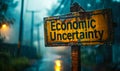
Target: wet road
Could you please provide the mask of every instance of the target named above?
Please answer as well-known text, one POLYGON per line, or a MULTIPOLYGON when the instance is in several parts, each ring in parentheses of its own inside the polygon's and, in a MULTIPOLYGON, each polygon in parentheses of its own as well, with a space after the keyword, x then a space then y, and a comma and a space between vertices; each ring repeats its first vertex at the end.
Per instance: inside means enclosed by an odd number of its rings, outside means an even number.
POLYGON ((58 54, 60 55, 56 54, 48 54, 50 55, 46 55, 44 58, 37 61, 30 67, 24 70, 25 71, 71 71, 71 60, 69 55, 62 55, 58 54))

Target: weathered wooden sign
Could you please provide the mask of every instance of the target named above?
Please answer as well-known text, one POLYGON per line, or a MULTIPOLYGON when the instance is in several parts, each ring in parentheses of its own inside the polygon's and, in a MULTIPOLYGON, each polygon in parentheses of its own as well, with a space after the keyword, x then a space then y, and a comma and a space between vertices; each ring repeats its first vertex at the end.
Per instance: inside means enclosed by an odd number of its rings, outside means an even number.
POLYGON ((104 9, 102 10, 97 10, 89 12, 75 12, 65 15, 60 16, 48 17, 44 18, 44 26, 45 34, 44 32, 45 36, 45 45, 48 46, 62 46, 79 45, 90 45, 103 44, 111 41, 112 35, 112 27, 111 10, 109 9, 104 9))

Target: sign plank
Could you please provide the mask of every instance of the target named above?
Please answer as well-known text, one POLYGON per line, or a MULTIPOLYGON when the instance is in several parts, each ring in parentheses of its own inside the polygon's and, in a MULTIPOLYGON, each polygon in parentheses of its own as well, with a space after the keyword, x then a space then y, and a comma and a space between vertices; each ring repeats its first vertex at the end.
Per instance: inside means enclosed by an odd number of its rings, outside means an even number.
POLYGON ((94 45, 108 43, 108 42, 111 43, 110 41, 112 40, 112 25, 111 10, 109 9, 104 9, 102 10, 98 10, 87 12, 75 12, 65 15, 60 16, 48 17, 44 18, 44 26, 45 34, 44 32, 45 36, 45 45, 48 46, 63 46, 80 45, 94 45))

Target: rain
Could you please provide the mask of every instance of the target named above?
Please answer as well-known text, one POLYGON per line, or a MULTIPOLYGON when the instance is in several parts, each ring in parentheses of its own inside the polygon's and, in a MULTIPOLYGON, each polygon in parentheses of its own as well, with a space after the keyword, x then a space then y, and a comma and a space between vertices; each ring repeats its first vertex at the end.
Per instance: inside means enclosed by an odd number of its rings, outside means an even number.
POLYGON ((113 35, 112 44, 109 45, 105 44, 101 45, 97 44, 98 45, 80 46, 79 49, 80 53, 79 55, 80 67, 79 65, 80 71, 97 71, 96 68, 100 71, 119 71, 120 69, 120 54, 119 56, 120 48, 120 32, 119 34, 120 26, 120 13, 119 15, 120 8, 119 10, 120 4, 120 0, 0 0, 0 71, 9 71, 7 70, 14 71, 72 71, 72 50, 71 46, 45 46, 45 39, 46 39, 45 35, 44 24, 45 24, 44 19, 46 17, 59 16, 63 15, 70 14, 70 9, 73 3, 78 3, 80 6, 82 8, 87 12, 98 10, 106 9, 108 8, 112 10, 112 14, 111 18, 112 18, 113 35), (22 62, 23 61, 27 61, 22 63, 24 64, 20 66, 17 67, 17 60, 21 60, 21 64, 22 62), (22 11, 22 5, 23 7, 23 13, 21 13, 22 11), (6 61, 10 61, 9 62, 5 64, 6 61), (23 65, 25 64, 26 62, 26 66, 23 65), (19 27, 22 26, 22 28, 19 27))

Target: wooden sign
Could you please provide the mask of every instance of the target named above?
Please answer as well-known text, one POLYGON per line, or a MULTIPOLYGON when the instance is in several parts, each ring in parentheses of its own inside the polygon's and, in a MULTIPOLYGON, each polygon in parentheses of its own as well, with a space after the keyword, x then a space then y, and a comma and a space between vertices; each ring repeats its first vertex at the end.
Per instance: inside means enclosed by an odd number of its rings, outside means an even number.
POLYGON ((111 10, 109 9, 105 9, 101 10, 97 10, 88 12, 75 12, 65 15, 60 16, 48 17, 44 18, 44 23, 45 44, 47 46, 63 46, 80 45, 92 45, 103 44, 111 41, 112 39, 112 25, 111 10))

